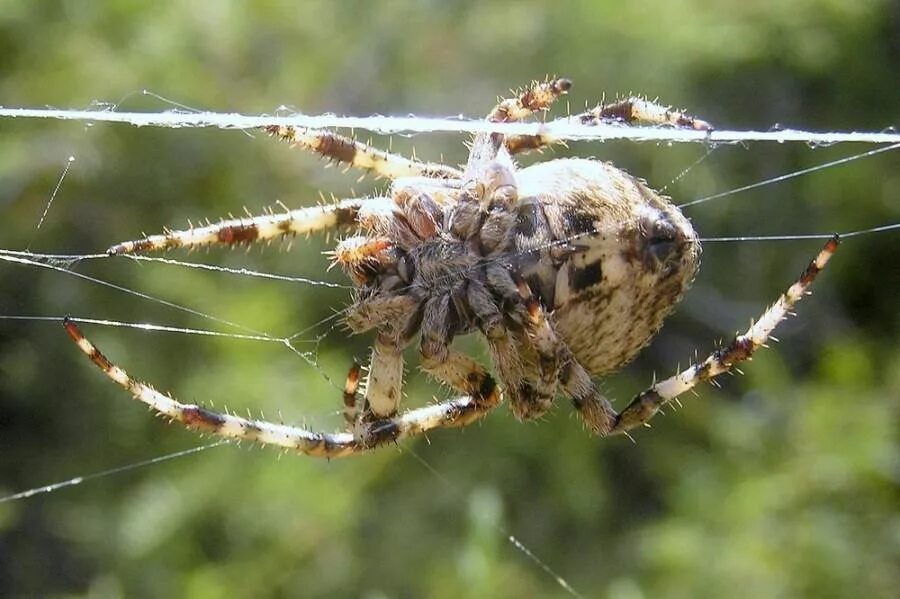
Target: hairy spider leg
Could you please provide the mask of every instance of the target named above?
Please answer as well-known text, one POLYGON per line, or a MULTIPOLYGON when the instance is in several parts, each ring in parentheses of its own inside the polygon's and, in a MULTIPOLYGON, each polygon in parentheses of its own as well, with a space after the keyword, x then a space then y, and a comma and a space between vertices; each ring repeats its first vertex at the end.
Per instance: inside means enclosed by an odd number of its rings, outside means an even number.
POLYGON ((432 376, 440 382, 472 399, 475 408, 468 414, 461 414, 456 422, 442 426, 464 426, 482 417, 501 404, 500 392, 494 379, 482 365, 463 353, 456 350, 450 349, 438 362, 423 363, 422 370, 432 376))
POLYGON ((450 296, 446 294, 428 299, 424 307, 421 328, 420 353, 422 357, 420 366, 422 370, 449 387, 472 398, 478 409, 471 414, 464 417, 465 422, 460 421, 460 425, 467 424, 479 418, 499 405, 501 401, 499 390, 494 379, 483 366, 470 357, 449 347, 452 342, 453 337, 447 327, 450 304, 450 296))
POLYGON ((346 199, 330 205, 315 206, 275 213, 228 219, 212 224, 181 230, 166 230, 161 234, 152 235, 136 240, 121 242, 110 247, 106 252, 111 255, 138 253, 186 247, 191 248, 213 245, 231 245, 267 241, 288 235, 305 234, 356 225, 360 215, 370 211, 389 209, 383 197, 346 199))
MULTIPOLYGON (((486 266, 485 274, 488 288, 516 311, 524 329, 520 335, 513 334, 504 327, 500 327, 503 334, 494 334, 482 327, 503 382, 514 415, 521 420, 538 418, 551 408, 556 396, 559 367, 558 353, 559 341, 539 303, 524 280, 515 281, 511 273, 499 263, 486 266), (537 372, 526 371, 523 367, 521 355, 523 345, 532 348, 536 357, 537 372)), ((469 301, 473 306, 477 305, 473 296, 469 301)), ((488 305, 496 311, 496 305, 492 302, 488 305)))
MULTIPOLYGON (((395 416, 401 402, 404 367, 403 350, 411 343, 422 317, 422 298, 409 286, 411 273, 403 257, 393 252, 395 245, 403 245, 402 239, 421 241, 409 223, 399 212, 403 207, 397 204, 395 196, 391 202, 391 209, 360 216, 359 223, 363 229, 373 233, 372 237, 361 235, 348 238, 339 243, 334 253, 335 262, 340 265, 357 286, 367 285, 375 278, 381 280, 375 283, 383 288, 376 291, 368 290, 350 306, 344 322, 356 334, 375 328, 379 329, 371 353, 364 391, 365 400, 356 413, 356 433, 365 434, 369 421, 395 416), (389 236, 374 235, 376 231, 392 230, 389 236), (398 295, 391 292, 398 286, 406 291, 398 295)), ((404 207, 408 210, 415 204, 408 204, 404 207)))
POLYGON ((656 102, 634 96, 608 104, 599 104, 594 108, 573 117, 585 124, 593 124, 619 122, 628 124, 670 126, 692 129, 700 131, 711 131, 713 128, 708 122, 656 102))
POLYGON ((561 353, 560 385, 565 393, 571 400, 576 410, 592 433, 599 435, 607 435, 616 422, 617 414, 609 401, 600 391, 595 384, 590 374, 574 357, 568 347, 562 344, 561 353))
MULTIPOLYGON (((659 103, 634 96, 608 104, 601 103, 593 108, 564 120, 589 125, 616 123, 630 125, 640 125, 671 126, 709 132, 714 128, 706 121, 659 103)), ((554 144, 564 144, 564 141, 549 134, 540 134, 533 135, 523 135, 507 136, 504 143, 510 154, 518 154, 533 150, 539 150, 554 144)))
POLYGON ((463 175, 458 169, 438 163, 423 162, 396 154, 377 149, 348 137, 331 132, 281 125, 271 125, 264 128, 267 133, 290 144, 319 154, 333 161, 371 172, 376 176, 391 179, 406 177, 422 177, 442 179, 458 179, 463 175))
POLYGON ((671 377, 657 383, 635 397, 618 416, 610 432, 614 434, 624 433, 650 420, 662 406, 699 384, 731 370, 736 364, 750 359, 753 353, 767 341, 778 324, 791 314, 792 307, 805 296, 816 277, 839 247, 839 237, 835 235, 809 264, 797 281, 771 306, 760 317, 743 335, 737 335, 729 345, 714 352, 702 362, 695 364, 671 377))
POLYGON ((364 394, 365 402, 359 413, 367 420, 391 417, 395 415, 401 402, 404 370, 404 359, 402 353, 411 340, 400 333, 380 332, 376 337, 372 350, 364 394))
POLYGON ((73 322, 67 319, 64 323, 65 329, 82 352, 109 378, 127 390, 138 400, 146 404, 163 416, 182 423, 188 428, 232 439, 251 441, 280 447, 316 457, 333 458, 353 455, 437 428, 465 426, 482 417, 499 404, 500 400, 498 389, 492 378, 482 369, 468 374, 469 388, 473 390, 471 395, 409 411, 397 417, 372 420, 366 426, 366 434, 314 432, 304 428, 244 418, 231 414, 216 412, 194 404, 184 404, 144 383, 131 378, 124 370, 112 363, 87 339, 73 322))
POLYGON ((492 122, 513 122, 522 120, 537 112, 547 111, 557 99, 568 92, 572 85, 572 81, 565 78, 556 79, 549 79, 542 82, 534 81, 528 86, 516 93, 515 97, 507 99, 501 99, 489 113, 486 119, 492 122))
MULTIPOLYGON (((500 100, 485 119, 491 122, 514 122, 522 120, 537 112, 547 111, 558 98, 568 92, 572 84, 571 79, 560 78, 541 82, 535 81, 511 98, 500 100)), ((499 150, 503 146, 505 136, 498 133, 479 133, 474 137, 463 180, 470 181, 483 179, 482 171, 497 159, 499 150)))
POLYGON ((344 395, 345 415, 352 413, 352 423, 361 418, 365 421, 395 416, 402 397, 404 362, 402 351, 411 343, 412 337, 409 331, 414 330, 421 316, 421 299, 411 295, 376 295, 354 303, 347 314, 346 324, 355 333, 361 333, 376 328, 381 328, 373 345, 362 395, 365 400, 360 406, 357 381, 350 381, 354 376, 352 368, 345 387, 344 395))

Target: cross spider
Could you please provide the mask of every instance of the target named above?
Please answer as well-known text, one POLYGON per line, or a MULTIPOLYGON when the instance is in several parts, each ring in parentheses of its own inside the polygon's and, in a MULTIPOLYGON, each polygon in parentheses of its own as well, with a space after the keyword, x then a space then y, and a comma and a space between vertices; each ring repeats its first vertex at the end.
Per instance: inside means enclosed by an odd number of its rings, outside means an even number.
MULTIPOLYGON (((349 430, 339 433, 315 432, 298 427, 241 418, 182 403, 133 378, 111 362, 68 319, 64 326, 76 343, 107 376, 160 413, 197 430, 289 448, 311 455, 330 458, 354 454, 436 428, 466 426, 501 404, 501 391, 489 372, 470 357, 449 347, 455 336, 478 331, 485 337, 507 400, 518 419, 534 419, 549 410, 558 392, 568 396, 591 432, 601 435, 625 433, 649 420, 666 402, 748 359, 800 299, 837 248, 838 238, 830 240, 797 280, 743 335, 685 370, 648 388, 617 414, 591 380, 621 368, 652 338, 691 282, 699 265, 700 243, 690 223, 670 201, 612 164, 586 159, 556 159, 518 170, 511 156, 554 143, 548 136, 475 135, 467 163, 461 169, 400 157, 326 131, 272 125, 265 130, 274 137, 393 181, 389 195, 224 221, 212 225, 164 233, 111 246, 109 254, 261 241, 297 233, 354 228, 363 233, 341 240, 332 256, 357 287, 345 320, 354 333, 376 330, 367 380, 359 398, 359 367, 352 368, 343 394, 349 430), (462 396, 398 414, 404 366, 401 352, 418 336, 422 369, 462 396)), ((706 122, 639 98, 629 98, 574 116, 584 123, 654 124, 710 130, 706 122)), ((545 110, 572 85, 566 78, 532 84, 514 98, 500 101, 486 118, 495 122, 513 122, 545 110)))

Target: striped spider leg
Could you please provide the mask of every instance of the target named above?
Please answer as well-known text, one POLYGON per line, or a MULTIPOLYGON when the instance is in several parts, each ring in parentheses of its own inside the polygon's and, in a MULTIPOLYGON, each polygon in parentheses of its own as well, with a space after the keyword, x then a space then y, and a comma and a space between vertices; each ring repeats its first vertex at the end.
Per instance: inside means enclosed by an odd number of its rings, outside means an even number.
MULTIPOLYGON (((285 236, 349 227, 357 224, 357 218, 361 208, 376 208, 376 200, 348 199, 329 206, 317 206, 276 213, 227 219, 214 224, 182 230, 167 230, 163 233, 136 240, 118 243, 107 250, 110 255, 146 252, 184 247, 193 248, 218 244, 230 245, 266 241, 285 236)), ((460 170, 441 164, 423 162, 380 150, 333 132, 274 125, 264 128, 270 135, 319 154, 328 159, 393 180, 406 177, 445 180, 451 185, 452 180, 461 178, 460 170)), ((384 209, 383 203, 377 209, 384 209)))
MULTIPOLYGON (((610 103, 601 103, 591 109, 572 116, 565 120, 588 125, 613 124, 634 125, 667 126, 711 132, 713 128, 708 122, 683 112, 661 104, 634 96, 610 103)), ((508 151, 513 155, 534 150, 540 150, 553 144, 564 144, 564 141, 547 134, 539 134, 533 135, 515 135, 506 137, 505 144, 508 151)))
POLYGON ((128 375, 125 371, 108 360, 93 343, 89 341, 72 321, 66 320, 63 326, 79 348, 112 380, 127 390, 138 400, 148 405, 161 415, 184 424, 187 428, 231 439, 252 441, 292 450, 315 457, 334 458, 348 456, 436 428, 443 427, 464 426, 475 420, 499 403, 499 391, 490 376, 486 374, 481 384, 484 399, 480 402, 472 397, 462 397, 439 404, 412 410, 399 417, 373 421, 366 437, 362 440, 352 432, 334 433, 314 432, 303 428, 244 418, 236 415, 216 412, 195 404, 185 404, 128 375))
POLYGON ((462 175, 458 169, 443 164, 423 162, 396 154, 377 149, 348 137, 331 132, 284 125, 272 125, 264 128, 272 136, 288 143, 293 147, 299 147, 319 154, 327 159, 369 172, 377 176, 393 180, 404 177, 421 177, 443 179, 458 179, 462 175))

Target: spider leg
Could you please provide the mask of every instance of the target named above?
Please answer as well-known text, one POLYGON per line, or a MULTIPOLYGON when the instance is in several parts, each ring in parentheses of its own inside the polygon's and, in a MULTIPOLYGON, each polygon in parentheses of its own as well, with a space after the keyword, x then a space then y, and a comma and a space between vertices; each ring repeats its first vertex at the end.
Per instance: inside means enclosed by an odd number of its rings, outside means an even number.
MULTIPOLYGON (((642 125, 671 126, 710 132, 713 128, 708 122, 661 104, 637 97, 630 97, 625 99, 608 104, 601 103, 592 109, 570 117, 567 121, 591 125, 614 123, 633 125, 642 125)), ((533 135, 523 135, 507 136, 504 141, 507 151, 513 155, 533 150, 539 150, 552 144, 564 144, 564 141, 547 134, 540 134, 533 135)))
POLYGON ((559 364, 558 356, 560 341, 553 329, 542 306, 525 281, 521 279, 516 281, 508 270, 499 264, 491 264, 486 268, 488 287, 508 304, 514 306, 525 330, 528 339, 537 354, 539 371, 542 380, 554 386, 558 378, 559 364))
POLYGON ((396 259, 392 254, 393 243, 386 237, 351 236, 340 241, 334 250, 325 253, 333 259, 330 268, 336 265, 340 265, 344 272, 357 286, 361 286, 368 282, 373 275, 390 264, 396 264, 396 259))
POLYGON ((459 179, 463 174, 457 169, 443 164, 423 162, 396 154, 380 150, 347 137, 328 131, 308 129, 300 127, 272 125, 264 128, 266 132, 275 137, 291 144, 317 153, 331 160, 370 172, 377 176, 392 179, 403 177, 422 177, 442 179, 459 179))
POLYGON ((547 111, 554 102, 562 95, 566 94, 572 85, 571 80, 563 78, 548 79, 543 82, 533 81, 529 86, 518 92, 514 98, 501 99, 488 115, 487 120, 494 122, 513 122, 522 120, 537 112, 547 111))
MULTIPOLYGON (((546 111, 561 95, 566 94, 573 83, 568 79, 561 78, 540 82, 534 82, 512 98, 500 100, 487 116, 489 122, 514 122, 522 120, 537 112, 546 111)), ((464 180, 477 180, 484 178, 479 173, 498 157, 498 152, 503 145, 505 136, 498 133, 480 133, 475 136, 465 170, 464 180)))
POLYGON ((548 134, 540 133, 532 135, 521 134, 515 135, 507 135, 504 140, 504 144, 505 148, 510 155, 516 155, 525 153, 536 150, 540 151, 552 145, 566 145, 566 141, 548 134))
POLYGON ((827 242, 817 256, 808 266, 796 282, 771 306, 760 317, 743 335, 739 335, 727 346, 713 353, 703 361, 667 379, 657 383, 635 397, 617 417, 611 433, 616 434, 624 433, 637 426, 645 423, 656 414, 663 405, 702 382, 729 371, 736 364, 750 359, 755 350, 764 345, 777 325, 789 315, 794 305, 806 295, 811 284, 838 248, 839 240, 836 235, 827 242))
POLYGON ((500 404, 499 390, 493 378, 482 365, 461 352, 449 348, 452 338, 449 328, 451 310, 449 294, 430 298, 425 304, 421 332, 420 352, 422 356, 421 369, 453 389, 471 398, 474 407, 468 413, 460 415, 457 419, 441 426, 464 426, 480 418, 500 404))
MULTIPOLYGON (((374 345, 365 392, 365 405, 357 415, 354 424, 354 434, 361 444, 368 446, 374 431, 381 430, 385 423, 393 420, 401 399, 403 366, 402 352, 411 338, 410 332, 422 327, 420 349, 422 356, 422 369, 443 383, 468 396, 472 403, 461 410, 458 399, 441 405, 448 409, 436 421, 435 426, 463 426, 481 417, 499 404, 500 399, 496 384, 484 368, 464 354, 450 349, 450 299, 447 294, 429 299, 422 308, 407 313, 404 323, 389 325, 380 332, 374 345)), ((356 389, 352 387, 352 404, 356 403, 356 389)), ((345 407, 351 403, 345 388, 345 407)))
MULTIPOLYGON (((364 403, 358 413, 358 422, 365 422, 392 417, 397 413, 402 397, 404 365, 403 351, 409 344, 422 319, 422 300, 412 295, 386 295, 374 296, 354 303, 346 322, 356 333, 379 327, 373 347, 365 384, 364 403)), ((345 406, 347 397, 345 392, 345 406)))
MULTIPOLYGON (((531 402, 527 392, 509 398, 515 412, 517 399, 523 404, 520 410, 527 409, 536 416, 549 409, 559 385, 571 397, 578 412, 592 431, 598 434, 605 434, 612 426, 616 414, 608 400, 601 395, 594 385, 590 375, 576 360, 563 340, 559 338, 539 301, 534 296, 525 281, 515 282, 509 272, 500 265, 492 265, 487 268, 490 287, 508 302, 517 302, 521 307, 519 314, 526 331, 526 336, 536 355, 537 369, 541 376, 532 390, 531 402)), ((495 357, 502 372, 504 356, 498 353, 495 357)))
POLYGON ((359 300, 353 303, 348 310, 345 321, 350 330, 356 334, 363 333, 372 329, 403 322, 411 322, 405 328, 409 328, 416 323, 409 321, 421 318, 420 309, 421 299, 413 295, 397 295, 389 294, 376 294, 359 300))
POLYGON ((361 414, 366 420, 381 419, 395 416, 401 400, 404 368, 403 350, 410 340, 400 338, 400 336, 382 333, 377 336, 373 347, 369 365, 369 370, 365 385, 365 401, 361 414))
POLYGON ((562 360, 563 364, 560 370, 560 383, 564 391, 571 399, 575 408, 593 434, 607 435, 616 422, 616 413, 609 401, 603 396, 594 383, 590 374, 575 358, 566 347, 562 352, 562 360))
POLYGON ((369 212, 375 213, 391 209, 389 200, 377 197, 346 199, 330 205, 314 206, 277 213, 226 219, 214 224, 181 230, 167 230, 163 233, 152 235, 136 240, 121 242, 110 247, 106 252, 112 255, 139 253, 185 247, 192 248, 219 244, 228 245, 266 241, 289 235, 305 234, 356 225, 369 212))
MULTIPOLYGON (((488 288, 500 297, 504 303, 512 306, 524 329, 521 339, 514 339, 503 326, 503 336, 485 333, 489 340, 493 356, 507 390, 512 411, 520 419, 531 419, 539 417, 551 408, 556 395, 559 372, 559 353, 560 343, 543 309, 524 280, 516 282, 508 270, 499 264, 491 264, 486 269, 488 288), (525 363, 530 364, 526 370, 525 363)), ((476 306, 477 296, 470 295, 470 305, 476 306)), ((490 305, 500 313, 492 301, 490 305)))
POLYGON ((613 122, 619 122, 631 125, 666 125, 703 131, 709 131, 714 129, 708 122, 656 102, 632 96, 628 98, 608 104, 598 104, 595 108, 575 116, 584 124, 593 124, 613 122))
POLYGON ((124 370, 110 362, 82 333, 72 321, 66 319, 64 326, 81 351, 109 378, 130 392, 138 400, 147 404, 161 415, 180 422, 189 428, 227 438, 252 441, 281 447, 316 457, 333 458, 353 455, 440 427, 464 426, 482 417, 500 402, 499 392, 492 378, 485 371, 476 369, 467 375, 468 388, 473 390, 472 395, 409 411, 397 417, 376 419, 366 423, 366 435, 360 436, 352 432, 336 433, 315 432, 304 428, 244 418, 231 414, 215 412, 194 404, 184 404, 144 383, 131 378, 124 370))
POLYGON ((552 404, 554 390, 543 389, 529 381, 526 373, 525 362, 535 362, 522 356, 528 343, 523 332, 516 333, 507 328, 503 316, 487 286, 477 280, 470 280, 466 292, 468 306, 477 321, 478 327, 486 339, 491 353, 493 363, 497 369, 504 388, 504 393, 515 416, 521 420, 541 416, 552 404))
POLYGON ((463 426, 481 417, 500 403, 499 391, 493 378, 484 367, 464 353, 454 350, 448 350, 439 362, 431 361, 427 364, 423 364, 422 369, 439 381, 458 391, 472 398, 481 410, 469 417, 463 422, 448 426, 463 426))

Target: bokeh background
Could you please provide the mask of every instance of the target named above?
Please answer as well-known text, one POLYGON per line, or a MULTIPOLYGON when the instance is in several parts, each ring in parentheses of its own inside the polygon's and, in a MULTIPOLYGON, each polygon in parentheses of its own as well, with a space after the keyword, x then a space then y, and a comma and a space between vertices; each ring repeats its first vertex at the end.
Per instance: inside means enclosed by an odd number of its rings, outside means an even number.
MULTIPOLYGON (((545 597, 568 593, 506 538, 510 533, 585 597, 888 597, 900 587, 900 473, 897 418, 900 393, 900 238, 893 232, 849 239, 794 318, 776 334, 783 340, 718 389, 709 387, 629 442, 589 438, 564 403, 541 423, 518 424, 504 409, 466 431, 445 431, 364 457, 330 463, 246 447, 220 446, 192 456, 90 480, 76 487, 0 504, 0 596, 545 597)), ((22 2, 0 1, 0 105, 162 111, 173 107, 143 89, 196 108, 260 114, 288 105, 308 113, 481 116, 508 89, 550 73, 572 77, 571 108, 631 90, 684 107, 723 128, 797 127, 819 130, 878 130, 900 123, 900 3, 873 0, 549 2, 22 2)), ((255 133, 6 119, 0 122, 0 248, 53 253, 94 253, 121 239, 282 202, 293 207, 317 202, 319 192, 344 196, 383 190, 384 183, 342 172, 255 133), (76 157, 41 228, 35 229, 69 155, 76 157)), ((57 322, 0 320, 0 496, 209 443, 153 417, 105 379, 72 346, 57 322)), ((316 356, 316 368, 278 344, 87 325, 85 329, 116 362, 187 401, 209 401, 329 429, 338 428, 339 385, 352 357, 363 358, 369 341, 326 326, 311 329, 297 347, 316 356)), ((601 385, 620 406, 646 385, 743 327, 799 273, 821 242, 707 243, 701 275, 678 311, 637 361, 601 385)), ((900 162, 893 152, 693 207, 687 212, 703 236, 812 233, 851 230, 900 221, 900 162)), ((347 291, 114 259, 78 263, 74 271, 280 336, 307 328, 346 305, 347 291)), ((702 146, 594 141, 522 161, 577 154, 613 161, 684 202, 868 149, 764 144, 720 147, 678 181, 672 180, 707 151, 702 146)), ((236 332, 214 322, 52 270, 1 263, 0 315, 91 317, 236 332)), ((324 273, 326 240, 314 237, 286 249, 173 254, 174 258, 343 282, 338 272, 324 273)), ((396 150, 457 163, 465 159, 464 137, 436 134, 373 140, 396 150)), ((411 368, 407 388, 411 405, 447 395, 411 368)), ((460 340, 460 346, 484 357, 478 340, 460 340)))

